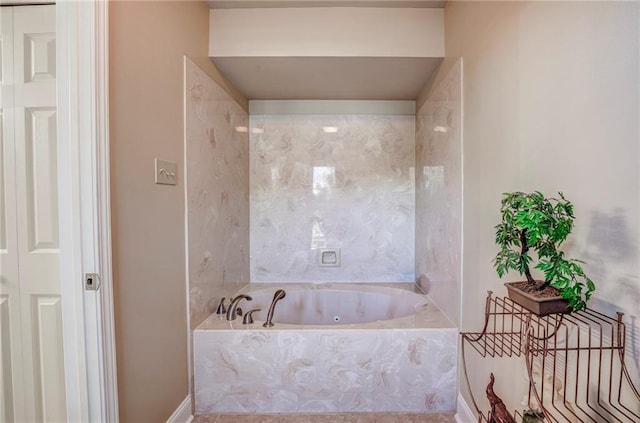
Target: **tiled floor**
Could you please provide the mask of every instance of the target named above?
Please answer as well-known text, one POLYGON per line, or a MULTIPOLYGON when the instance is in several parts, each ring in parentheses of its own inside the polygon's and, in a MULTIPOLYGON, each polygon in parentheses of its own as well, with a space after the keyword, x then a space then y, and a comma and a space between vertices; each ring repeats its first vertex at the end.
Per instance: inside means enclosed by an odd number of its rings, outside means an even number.
POLYGON ((454 413, 344 413, 342 414, 218 414, 198 415, 194 418, 193 423, 455 423, 454 413))

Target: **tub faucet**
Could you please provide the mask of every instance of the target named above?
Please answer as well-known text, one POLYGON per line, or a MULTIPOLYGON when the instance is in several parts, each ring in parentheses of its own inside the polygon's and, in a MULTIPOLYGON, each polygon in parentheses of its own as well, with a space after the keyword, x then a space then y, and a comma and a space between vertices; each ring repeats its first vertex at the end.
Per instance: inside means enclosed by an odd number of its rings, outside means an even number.
POLYGON ((282 289, 278 289, 275 293, 270 307, 268 311, 267 317, 265 323, 262 325, 265 327, 271 327, 275 325, 272 322, 275 306, 278 301, 282 299, 286 296, 286 292, 282 289))
POLYGON ((231 321, 235 319, 236 317, 236 311, 238 303, 243 299, 250 301, 252 300, 252 297, 242 294, 232 299, 226 314, 226 319, 227 321, 231 321))

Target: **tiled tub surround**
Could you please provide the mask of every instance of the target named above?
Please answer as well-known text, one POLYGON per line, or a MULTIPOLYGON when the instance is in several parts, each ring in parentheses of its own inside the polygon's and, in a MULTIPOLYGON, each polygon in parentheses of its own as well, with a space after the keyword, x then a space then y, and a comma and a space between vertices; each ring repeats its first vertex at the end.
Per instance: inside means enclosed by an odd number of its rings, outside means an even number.
POLYGON ((414 222, 415 218, 414 175, 415 116, 301 115, 251 115, 250 120, 250 192, 251 282, 379 282, 414 281, 414 222), (324 248, 341 248, 341 267, 319 267, 319 251, 324 248))
POLYGON ((220 297, 229 296, 248 281, 249 263, 249 182, 248 115, 230 96, 203 71, 188 59, 185 59, 185 97, 186 163, 189 293, 190 327, 194 328, 214 312, 220 297))
MULTIPOLYGON (((346 292, 358 289, 363 297, 368 294, 380 294, 377 300, 371 301, 371 307, 402 310, 408 303, 416 309, 409 315, 388 320, 357 324, 302 325, 278 323, 280 306, 284 312, 286 296, 276 307, 274 328, 263 328, 260 319, 251 325, 243 325, 241 317, 230 323, 222 317, 213 314, 194 331, 195 413, 324 413, 347 412, 445 412, 455 410, 457 366, 457 330, 425 296, 412 294, 413 284, 358 285, 343 286, 344 295, 359 295, 346 292), (389 296, 388 307, 380 302, 383 294, 389 296), (392 306, 394 299, 398 299, 405 305, 392 306)), ((298 298, 293 292, 299 290, 337 289, 335 285, 269 285, 270 295, 266 295, 263 284, 251 284, 241 291, 254 293, 256 299, 270 297, 279 287, 292 293, 289 299, 298 298)), ((244 310, 253 309, 257 304, 242 302, 244 310)), ((347 316, 350 309, 337 312, 347 316)), ((364 310, 360 314, 371 314, 364 310)))
POLYGON ((416 115, 416 165, 418 170, 416 176, 416 274, 426 276, 430 282, 429 295, 452 321, 459 325, 461 296, 462 204, 462 59, 445 58, 425 102, 416 115))

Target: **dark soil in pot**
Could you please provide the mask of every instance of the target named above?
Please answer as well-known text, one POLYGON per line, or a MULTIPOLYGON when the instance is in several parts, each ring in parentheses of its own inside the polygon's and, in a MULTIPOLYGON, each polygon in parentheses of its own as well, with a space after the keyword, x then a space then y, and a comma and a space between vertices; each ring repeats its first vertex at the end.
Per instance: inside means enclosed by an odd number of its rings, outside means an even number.
POLYGON ((560 291, 556 288, 551 286, 547 286, 541 290, 538 289, 545 282, 541 281, 536 281, 535 285, 530 284, 526 281, 519 282, 515 282, 511 284, 514 287, 533 296, 542 298, 546 298, 561 297, 560 291))

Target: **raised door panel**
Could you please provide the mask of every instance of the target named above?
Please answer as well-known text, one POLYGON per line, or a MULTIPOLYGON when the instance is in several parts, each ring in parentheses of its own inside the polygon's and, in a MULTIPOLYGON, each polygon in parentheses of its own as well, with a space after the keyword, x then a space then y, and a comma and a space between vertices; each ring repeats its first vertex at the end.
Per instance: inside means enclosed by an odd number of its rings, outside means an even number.
POLYGON ((40 32, 36 33, 25 33, 24 38, 25 61, 24 72, 24 82, 51 81, 55 81, 55 69, 56 65, 55 56, 55 33, 51 32, 40 32))
POLYGON ((14 29, 13 36, 14 57, 13 82, 15 94, 15 107, 40 107, 55 106, 55 54, 56 50, 55 39, 55 11, 54 6, 26 6, 14 8, 13 25, 14 29))
MULTIPOLYGON (((13 8, 4 7, 0 9, 0 53, 3 61, 0 64, 0 80, 3 85, 3 88, 10 88, 14 82, 13 73, 14 75, 13 48, 13 8)), ((2 103, 7 104, 8 99, 2 98, 2 103)))
POLYGON ((12 354, 11 323, 11 317, 9 307, 9 299, 8 295, 0 294, 0 393, 0 421, 5 422, 10 422, 14 421, 14 406, 13 383, 12 354))
POLYGON ((9 245, 15 246, 16 240, 12 238, 8 229, 16 224, 8 225, 7 221, 15 222, 15 215, 8 209, 11 205, 7 202, 7 198, 14 198, 15 176, 13 160, 14 155, 13 144, 13 118, 14 114, 13 105, 13 69, 11 65, 13 61, 13 33, 12 26, 13 8, 0 8, 0 121, 0 277, 4 276, 8 260, 6 256, 9 252, 9 245))
POLYGON ((13 87, 13 8, 1 7, 0 12, 0 51, 1 55, 0 72, 1 77, 0 104, 1 113, 0 120, 0 317, 1 358, 0 365, 2 379, 0 397, 0 422, 24 421, 25 398, 23 394, 25 380, 21 376, 23 372, 22 348, 21 307, 18 264, 18 242, 17 237, 15 151, 14 134, 15 118, 13 87))
POLYGON ((4 109, 0 108, 0 254, 6 252, 7 248, 6 219, 6 204, 4 182, 5 184, 4 169, 4 152, 3 129, 3 125, 2 118, 4 109))
POLYGON ((54 108, 26 108, 25 113, 25 164, 26 184, 25 189, 27 209, 27 225, 28 239, 27 248, 28 252, 52 253, 57 254, 59 246, 58 235, 57 180, 56 129, 56 114, 54 108))
POLYGON ((60 296, 39 296, 31 298, 32 322, 32 329, 36 342, 33 346, 34 375, 35 413, 37 421, 61 421, 65 415, 65 395, 61 321, 61 311, 60 296))

